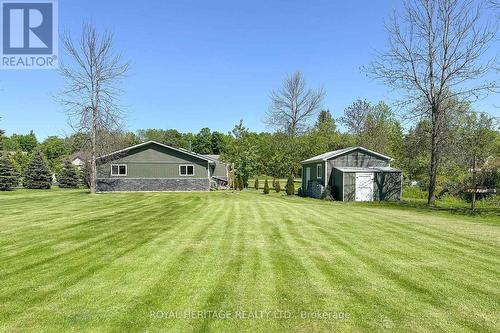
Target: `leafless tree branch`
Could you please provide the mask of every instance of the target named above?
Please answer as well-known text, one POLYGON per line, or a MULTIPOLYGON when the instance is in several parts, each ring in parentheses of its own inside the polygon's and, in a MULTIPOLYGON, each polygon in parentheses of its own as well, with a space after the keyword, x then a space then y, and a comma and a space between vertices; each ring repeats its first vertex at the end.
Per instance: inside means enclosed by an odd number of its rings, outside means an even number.
POLYGON ((308 123, 322 107, 325 93, 322 87, 316 90, 306 88, 305 79, 300 71, 297 71, 293 74, 287 76, 283 82, 282 88, 276 91, 272 91, 270 95, 271 99, 271 104, 265 118, 266 124, 293 135, 303 132, 306 128, 308 123))
POLYGON ((498 81, 484 79, 494 66, 494 59, 485 59, 484 56, 496 34, 497 28, 489 24, 485 24, 480 20, 482 9, 474 0, 405 0, 403 14, 394 14, 386 25, 389 36, 388 49, 383 52, 378 52, 374 61, 364 69, 368 75, 383 82, 402 93, 402 103, 413 115, 430 117, 432 124, 432 150, 429 171, 430 182, 428 202, 433 202, 436 183, 437 168, 439 163, 440 135, 442 123, 452 113, 456 111, 454 106, 475 100, 498 89, 498 81))
POLYGON ((90 138, 89 147, 91 159, 91 193, 95 193, 96 187, 96 157, 104 152, 109 151, 109 147, 113 145, 113 134, 121 128, 122 112, 117 102, 123 91, 118 86, 129 70, 129 63, 123 61, 121 54, 113 52, 113 36, 110 32, 99 36, 95 27, 89 24, 84 24, 82 33, 78 41, 74 41, 68 32, 63 35, 62 42, 69 59, 68 63, 62 61, 59 72, 65 79, 66 87, 57 97, 58 101, 66 108, 69 125, 76 131, 89 134, 90 138))

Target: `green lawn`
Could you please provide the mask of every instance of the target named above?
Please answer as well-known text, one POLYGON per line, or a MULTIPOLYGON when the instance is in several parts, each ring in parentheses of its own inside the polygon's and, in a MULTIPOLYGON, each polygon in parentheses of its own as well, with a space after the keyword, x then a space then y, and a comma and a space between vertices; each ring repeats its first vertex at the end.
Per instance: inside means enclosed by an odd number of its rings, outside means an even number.
POLYGON ((117 332, 136 331, 290 332, 335 331, 416 331, 423 332, 498 331, 500 324, 500 214, 472 216, 425 210, 393 204, 389 205, 327 202, 275 194, 265 196, 254 190, 241 192, 107 194, 91 196, 82 191, 34 191, 18 190, 0 195, 0 331, 11 332, 43 331, 52 332, 113 331, 117 332), (319 312, 323 314, 322 319, 310 318, 319 312))

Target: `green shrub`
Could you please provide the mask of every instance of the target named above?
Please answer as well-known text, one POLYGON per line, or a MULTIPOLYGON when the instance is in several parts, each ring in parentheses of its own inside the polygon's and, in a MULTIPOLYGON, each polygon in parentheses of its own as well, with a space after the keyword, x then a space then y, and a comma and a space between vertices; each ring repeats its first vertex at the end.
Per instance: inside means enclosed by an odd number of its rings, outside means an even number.
POLYGON ((75 166, 68 160, 66 160, 63 165, 63 169, 57 174, 57 179, 59 183, 59 187, 64 188, 78 188, 78 175, 75 166))
POLYGON ((295 191, 293 175, 289 175, 287 181, 286 187, 286 191, 287 195, 294 195, 295 191))
POLYGON ((91 166, 89 162, 85 162, 80 170, 79 175, 79 179, 82 184, 87 188, 90 188, 90 182, 91 166))
POLYGON ((241 177, 237 177, 239 178, 238 181, 238 190, 242 191, 244 189, 245 185, 245 183, 241 177))
POLYGON ((5 153, 0 156, 0 191, 6 191, 11 190, 11 188, 17 185, 19 181, 18 174, 10 159, 5 153))
POLYGON ((259 181, 257 177, 255 180, 254 186, 257 191, 259 188, 259 181))
POLYGON ((270 191, 268 181, 266 178, 264 186, 264 190, 263 193, 265 194, 269 194, 270 191))
POLYGON ((46 161, 41 152, 37 150, 38 151, 33 152, 31 159, 25 171, 23 185, 25 188, 34 189, 50 189, 52 181, 52 175, 46 161))
POLYGON ((29 163, 30 159, 30 155, 29 155, 25 152, 18 150, 11 156, 10 155, 12 163, 16 170, 18 175, 19 176, 23 175, 29 163))
POLYGON ((274 188, 275 190, 275 192, 279 193, 281 190, 281 186, 278 180, 277 182, 276 180, 274 188))
POLYGON ((233 182, 233 189, 237 189, 235 190, 239 189, 239 184, 238 177, 234 177, 233 182))
POLYGON ((427 199, 427 192, 419 187, 415 186, 411 187, 412 186, 404 186, 403 189, 403 197, 406 199, 427 199))

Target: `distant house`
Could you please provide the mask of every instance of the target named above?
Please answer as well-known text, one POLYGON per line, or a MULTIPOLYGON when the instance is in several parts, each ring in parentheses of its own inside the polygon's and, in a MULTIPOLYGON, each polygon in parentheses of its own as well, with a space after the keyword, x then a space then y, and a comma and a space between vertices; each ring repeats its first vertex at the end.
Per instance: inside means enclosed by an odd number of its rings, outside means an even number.
POLYGON ((88 155, 84 152, 79 151, 69 156, 69 159, 71 163, 75 166, 79 168, 82 168, 85 163, 85 161, 87 161, 90 159, 88 155))
POLYGON ((327 195, 332 195, 336 200, 345 201, 364 201, 401 200, 402 182, 402 172, 390 166, 392 158, 362 147, 351 147, 325 153, 302 161, 302 189, 305 195, 318 198, 327 195))
POLYGON ((225 164, 219 161, 217 156, 199 154, 183 149, 173 147, 153 141, 150 141, 133 146, 97 158, 97 192, 122 191, 209 191, 212 183, 218 179, 227 181, 227 169, 225 164))

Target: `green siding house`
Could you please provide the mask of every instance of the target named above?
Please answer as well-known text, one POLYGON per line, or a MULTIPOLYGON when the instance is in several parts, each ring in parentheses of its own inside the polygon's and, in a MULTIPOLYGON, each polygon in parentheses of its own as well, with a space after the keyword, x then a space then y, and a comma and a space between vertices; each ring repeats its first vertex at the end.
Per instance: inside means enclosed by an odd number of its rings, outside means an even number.
POLYGON ((153 141, 149 141, 102 156, 97 159, 97 191, 101 192, 118 191, 209 191, 214 179, 214 175, 218 178, 227 180, 227 169, 224 163, 220 162, 215 156, 210 157, 182 149, 172 147, 153 141))
POLYGON ((391 200, 401 200, 402 184, 402 172, 391 167, 390 164, 393 159, 389 157, 362 147, 351 147, 325 153, 302 161, 302 190, 304 194, 311 197, 320 198, 328 194, 332 195, 336 200, 345 201, 368 201, 391 200))

